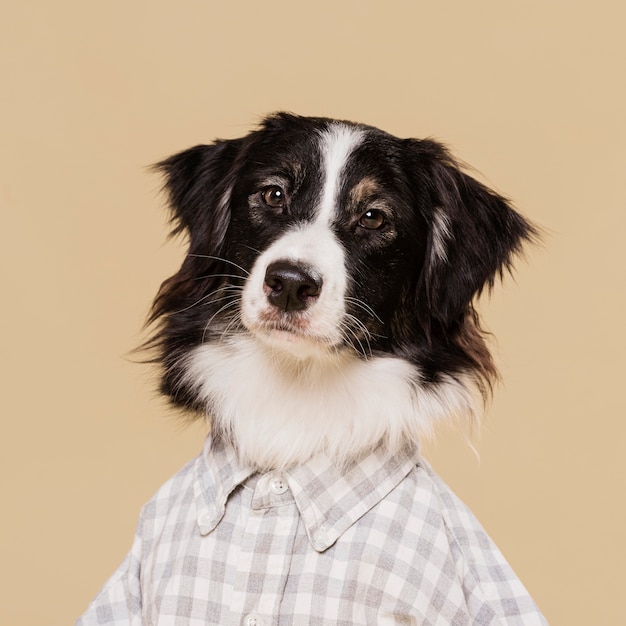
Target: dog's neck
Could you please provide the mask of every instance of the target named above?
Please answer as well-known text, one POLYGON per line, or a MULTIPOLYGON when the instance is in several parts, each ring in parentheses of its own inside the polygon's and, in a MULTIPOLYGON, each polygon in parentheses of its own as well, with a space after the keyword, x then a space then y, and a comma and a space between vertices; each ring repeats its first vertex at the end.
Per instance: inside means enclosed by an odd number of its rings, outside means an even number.
POLYGON ((365 359, 347 352, 337 352, 300 359, 271 347, 248 335, 239 335, 219 344, 204 344, 194 350, 185 365, 185 381, 192 384, 204 403, 213 428, 231 441, 239 452, 242 462, 253 465, 260 470, 281 469, 300 464, 319 454, 327 454, 338 466, 348 463, 379 446, 385 446, 392 453, 410 442, 417 446, 421 437, 430 435, 434 424, 449 416, 474 415, 472 391, 464 381, 448 378, 436 384, 424 384, 415 366, 400 358, 384 355, 365 359))

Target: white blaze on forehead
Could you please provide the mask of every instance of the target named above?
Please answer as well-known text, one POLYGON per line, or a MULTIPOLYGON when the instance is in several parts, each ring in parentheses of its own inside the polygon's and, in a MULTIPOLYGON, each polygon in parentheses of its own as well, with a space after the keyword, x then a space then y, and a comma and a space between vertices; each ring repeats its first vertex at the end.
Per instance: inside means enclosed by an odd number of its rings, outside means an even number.
POLYGON ((341 177, 349 157, 355 148, 361 143, 364 134, 362 130, 339 123, 334 123, 320 135, 320 146, 323 162, 324 182, 317 221, 329 224, 336 207, 337 196, 341 183, 341 177))
MULTIPOLYGON (((303 330, 299 339, 306 339, 325 349, 340 344, 343 337, 342 322, 345 312, 345 296, 347 285, 344 250, 330 226, 337 207, 338 196, 346 166, 352 152, 363 141, 364 131, 341 123, 333 123, 319 133, 319 144, 323 185, 317 207, 317 216, 313 222, 303 221, 289 228, 268 247, 256 260, 243 290, 241 310, 243 323, 251 332, 256 333, 263 339, 267 336, 274 349, 279 351, 281 346, 274 334, 270 336, 264 328, 265 320, 279 315, 268 300, 264 287, 267 268, 275 261, 284 260, 311 268, 322 277, 323 287, 316 300, 304 311, 299 312, 299 322, 303 330)), ((299 350, 305 356, 310 353, 297 346, 293 354, 299 350)))

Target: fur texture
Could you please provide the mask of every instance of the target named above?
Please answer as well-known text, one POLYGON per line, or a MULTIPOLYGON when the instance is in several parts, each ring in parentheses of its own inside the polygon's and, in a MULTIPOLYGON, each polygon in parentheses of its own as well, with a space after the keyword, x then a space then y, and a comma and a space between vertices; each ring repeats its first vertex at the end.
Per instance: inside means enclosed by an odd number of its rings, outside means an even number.
POLYGON ((259 128, 243 138, 196 146, 159 163, 173 216, 174 233, 186 233, 190 248, 180 270, 163 284, 155 300, 151 320, 157 327, 150 343, 162 368, 161 390, 176 404, 196 415, 208 416, 214 430, 234 443, 244 461, 263 469, 288 467, 322 452, 345 464, 381 444, 394 450, 429 433, 435 423, 450 416, 473 419, 475 389, 486 395, 496 375, 473 305, 475 297, 509 267, 525 240, 533 239, 536 230, 500 196, 465 174, 443 146, 430 140, 400 139, 372 127, 349 122, 279 113, 266 119, 259 128))

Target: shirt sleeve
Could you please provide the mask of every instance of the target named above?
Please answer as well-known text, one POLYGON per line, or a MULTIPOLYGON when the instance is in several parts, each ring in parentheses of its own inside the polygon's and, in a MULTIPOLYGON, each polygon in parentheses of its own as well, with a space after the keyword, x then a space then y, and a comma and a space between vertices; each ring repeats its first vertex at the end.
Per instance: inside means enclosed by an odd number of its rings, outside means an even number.
POLYGON ((534 602, 528 592, 499 549, 491 539, 473 514, 436 474, 429 469, 433 481, 438 487, 438 494, 443 503, 443 516, 450 548, 450 554, 454 555, 457 572, 471 621, 472 625, 507 626, 547 626, 547 622, 534 602))
POLYGON ((142 609, 140 575, 140 568, 142 548, 141 531, 141 521, 140 521, 131 550, 120 566, 110 578, 89 606, 87 610, 76 622, 76 626, 142 626, 142 609))

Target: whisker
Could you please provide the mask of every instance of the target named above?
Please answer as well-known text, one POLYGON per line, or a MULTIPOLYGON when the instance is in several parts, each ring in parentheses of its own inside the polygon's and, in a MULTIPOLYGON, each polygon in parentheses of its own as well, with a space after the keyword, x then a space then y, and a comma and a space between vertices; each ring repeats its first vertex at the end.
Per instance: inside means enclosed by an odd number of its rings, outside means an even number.
POLYGON ((386 339, 388 335, 376 333, 369 329, 364 322, 354 315, 346 313, 346 317, 353 322, 355 326, 359 327, 369 338, 386 339))
POLYGON ((236 324, 240 324, 241 322, 241 316, 239 311, 236 312, 236 313, 229 322, 224 329, 221 336, 222 341, 225 337, 230 331, 232 327, 236 324))
POLYGON ((230 264, 236 267, 241 270, 244 274, 249 275, 249 272, 234 262, 224 258, 210 255, 206 255, 191 253, 189 253, 188 256, 196 258, 202 258, 215 260, 230 264))
POLYGON ((210 278, 216 278, 220 277, 227 278, 231 278, 240 280, 244 280, 247 278, 244 276, 242 276, 230 274, 206 274, 208 275, 204 275, 197 277, 193 279, 194 281, 199 280, 210 278))
POLYGON ((230 300, 234 298, 234 294, 230 295, 227 295, 204 303, 204 306, 207 306, 211 304, 215 304, 226 300, 230 300))
POLYGON ((357 298, 348 296, 344 299, 353 303, 362 309, 371 316, 373 317, 382 324, 383 322, 381 318, 377 315, 373 308, 366 303, 361 300, 357 298))
MULTIPOLYGON (((243 288, 239 286, 232 286, 226 285, 214 290, 202 297, 197 300, 193 303, 181 309, 174 312, 176 314, 186 311, 198 305, 209 298, 217 294, 222 291, 234 290, 235 291, 239 290, 243 290, 243 288)), ((236 297, 234 293, 232 297, 236 297)), ((225 299, 221 298, 220 300, 225 299)))
MULTIPOLYGON (((372 334, 367 327, 359 318, 355 316, 350 314, 346 314, 346 318, 348 321, 353 323, 353 325, 362 330, 366 336, 371 336, 372 334)), ((345 327, 350 325, 344 321, 345 327)))
POLYGON ((357 346, 353 343, 352 339, 354 339, 360 348, 360 354, 372 356, 372 352, 370 340, 371 336, 369 329, 357 318, 351 315, 346 315, 347 321, 342 321, 341 326, 342 333, 346 341, 358 352, 357 346), (362 341, 361 339, 356 331, 357 329, 361 330, 363 334, 362 341))
POLYGON ((206 338, 206 334, 208 330, 216 316, 239 302, 234 296, 231 302, 229 302, 218 309, 210 318, 205 325, 202 337, 202 343, 204 343, 206 338))
POLYGON ((368 351, 359 339, 353 332, 348 334, 344 334, 345 340, 352 348, 356 353, 365 356, 371 356, 371 352, 368 351))
POLYGON ((244 244, 242 244, 243 246, 244 247, 260 255, 262 252, 259 250, 248 245, 244 244))

